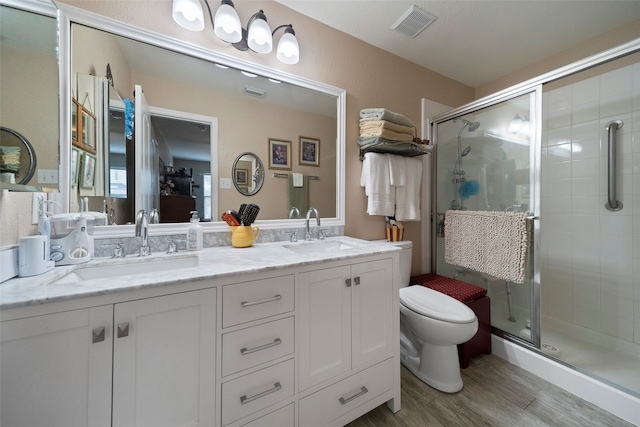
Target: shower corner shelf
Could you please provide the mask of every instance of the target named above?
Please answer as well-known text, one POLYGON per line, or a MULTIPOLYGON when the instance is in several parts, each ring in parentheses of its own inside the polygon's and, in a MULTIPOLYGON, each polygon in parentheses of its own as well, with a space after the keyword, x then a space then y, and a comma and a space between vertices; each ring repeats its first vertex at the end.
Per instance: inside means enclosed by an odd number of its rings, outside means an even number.
POLYGON ((359 158, 363 160, 365 154, 369 152, 394 154, 409 157, 413 157, 431 153, 433 149, 433 145, 419 144, 411 142, 401 143, 403 148, 399 149, 386 144, 381 144, 365 148, 361 148, 359 158))

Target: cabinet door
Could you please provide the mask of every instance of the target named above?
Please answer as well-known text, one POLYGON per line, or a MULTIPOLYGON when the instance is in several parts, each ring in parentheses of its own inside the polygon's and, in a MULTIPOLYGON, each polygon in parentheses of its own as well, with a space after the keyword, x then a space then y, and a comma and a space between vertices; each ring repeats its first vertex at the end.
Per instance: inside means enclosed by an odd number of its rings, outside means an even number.
POLYGON ((362 263, 353 265, 351 272, 353 278, 352 295, 352 320, 353 330, 352 334, 353 352, 352 361, 354 367, 375 360, 379 360, 391 354, 393 347, 393 309, 398 310, 398 307, 393 307, 393 297, 394 287, 392 281, 392 260, 383 260, 379 261, 362 263))
POLYGON ((41 426, 62 427, 111 426, 111 396, 112 306, 90 308, 3 322, 0 333, 0 391, 1 397, 0 426, 41 426))
POLYGON ((113 427, 152 426, 214 426, 215 388, 215 342, 216 336, 215 313, 216 299, 215 288, 118 304, 115 306, 114 321, 113 427))
POLYGON ((299 387, 301 391, 313 385, 338 375, 351 369, 351 283, 345 283, 350 277, 350 266, 300 273, 299 278, 299 296, 298 315, 300 328, 299 337, 299 350, 300 354, 299 371, 299 387))

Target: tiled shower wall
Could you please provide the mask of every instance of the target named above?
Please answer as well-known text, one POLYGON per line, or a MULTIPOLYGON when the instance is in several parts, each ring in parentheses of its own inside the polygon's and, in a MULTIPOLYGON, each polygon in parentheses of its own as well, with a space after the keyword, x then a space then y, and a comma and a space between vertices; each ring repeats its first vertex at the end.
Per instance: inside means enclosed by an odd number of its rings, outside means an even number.
POLYGON ((582 329, 601 333, 627 342, 640 344, 640 63, 632 65, 546 92, 543 97, 543 120, 541 186, 541 203, 542 295, 541 308, 543 317, 559 321, 573 331, 582 329), (617 160, 617 198, 625 205, 621 211, 611 212, 604 208, 607 197, 607 133, 604 128, 611 120, 621 120, 625 123, 618 133, 617 160))

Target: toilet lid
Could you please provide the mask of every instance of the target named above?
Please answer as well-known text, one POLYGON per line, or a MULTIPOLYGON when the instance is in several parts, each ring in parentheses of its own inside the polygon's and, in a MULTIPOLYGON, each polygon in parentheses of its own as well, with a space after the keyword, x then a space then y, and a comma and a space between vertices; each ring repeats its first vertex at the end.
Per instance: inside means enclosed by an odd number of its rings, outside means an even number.
POLYGON ((473 311, 465 304, 447 295, 419 285, 400 288, 400 302, 406 307, 424 316, 443 321, 454 323, 472 323, 476 317, 473 311))

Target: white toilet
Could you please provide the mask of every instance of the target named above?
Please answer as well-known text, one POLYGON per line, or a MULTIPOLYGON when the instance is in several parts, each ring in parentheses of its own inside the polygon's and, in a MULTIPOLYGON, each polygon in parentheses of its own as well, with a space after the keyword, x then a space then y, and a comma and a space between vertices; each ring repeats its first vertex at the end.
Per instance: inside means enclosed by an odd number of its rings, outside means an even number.
POLYGON ((400 272, 401 280, 400 287, 401 361, 413 374, 432 387, 444 392, 453 393, 463 388, 457 349, 457 345, 470 340, 478 330, 478 321, 473 311, 466 305, 446 295, 423 286, 409 286, 411 270, 412 242, 408 241, 392 242, 403 249, 400 255, 400 272))

